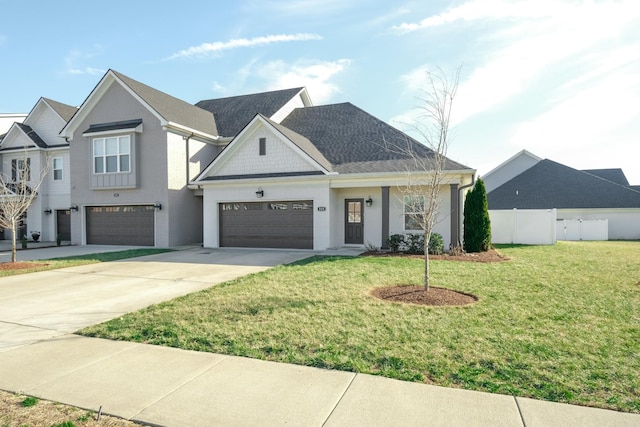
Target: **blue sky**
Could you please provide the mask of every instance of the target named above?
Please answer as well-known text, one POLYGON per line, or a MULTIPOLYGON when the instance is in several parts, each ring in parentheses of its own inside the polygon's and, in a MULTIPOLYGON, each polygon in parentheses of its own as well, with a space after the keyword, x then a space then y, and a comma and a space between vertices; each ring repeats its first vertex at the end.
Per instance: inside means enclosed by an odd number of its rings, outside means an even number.
POLYGON ((28 112, 42 95, 71 105, 80 105, 109 67, 187 102, 306 85, 315 105, 348 101, 405 131, 415 121, 427 70, 439 67, 449 74, 462 64, 460 86, 454 104, 455 138, 448 153, 451 158, 485 173, 522 149, 578 169, 622 167, 631 184, 640 184, 640 5, 639 1, 487 0, 413 1, 340 0, 132 1, 33 1, 0 0, 0 113, 28 112))

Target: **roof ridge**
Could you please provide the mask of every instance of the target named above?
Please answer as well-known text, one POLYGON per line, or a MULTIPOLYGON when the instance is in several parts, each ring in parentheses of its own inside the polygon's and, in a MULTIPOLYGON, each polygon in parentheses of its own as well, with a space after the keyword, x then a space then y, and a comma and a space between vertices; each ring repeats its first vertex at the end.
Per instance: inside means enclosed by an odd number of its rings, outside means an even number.
POLYGON ((229 96, 216 98, 202 99, 195 104, 202 102, 209 101, 217 100, 215 101, 222 100, 228 100, 237 98, 253 96, 262 95, 279 92, 294 91, 294 90, 298 92, 304 89, 304 85, 300 87, 296 87, 292 88, 282 89, 271 90, 259 92, 245 93, 245 94, 229 96))

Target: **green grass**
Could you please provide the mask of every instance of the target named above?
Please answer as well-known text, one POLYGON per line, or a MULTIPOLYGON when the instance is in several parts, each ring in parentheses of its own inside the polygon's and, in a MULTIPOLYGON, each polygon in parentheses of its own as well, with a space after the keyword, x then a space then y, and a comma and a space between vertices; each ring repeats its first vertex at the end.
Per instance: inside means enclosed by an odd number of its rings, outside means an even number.
POLYGON ((162 249, 150 248, 148 249, 133 249, 120 251, 108 252, 76 256, 54 258, 46 260, 42 260, 28 261, 34 264, 34 267, 25 269, 13 270, 0 270, 0 277, 36 272, 96 263, 113 261, 167 252, 172 249, 162 249))
POLYGON ((432 260, 432 284, 478 295, 478 304, 455 308, 432 308, 386 303, 370 297, 368 291, 374 287, 401 284, 421 284, 423 261, 414 259, 316 257, 236 280, 82 330, 85 335, 147 343, 385 376, 399 379, 640 413, 640 242, 560 242, 554 246, 502 246, 499 251, 512 259, 507 262, 486 264, 432 260))

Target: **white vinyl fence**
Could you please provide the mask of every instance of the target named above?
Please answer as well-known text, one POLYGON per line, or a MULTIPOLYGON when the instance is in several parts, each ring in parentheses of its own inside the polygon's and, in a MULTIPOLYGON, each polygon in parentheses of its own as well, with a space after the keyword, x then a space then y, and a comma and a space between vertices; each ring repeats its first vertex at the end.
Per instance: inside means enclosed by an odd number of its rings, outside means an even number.
POLYGON ((608 219, 599 220, 565 219, 557 220, 557 240, 570 240, 574 241, 583 240, 608 240, 608 219))
POLYGON ((491 223, 492 243, 499 244, 523 244, 550 245, 556 243, 556 225, 557 213, 556 209, 544 210, 522 210, 515 209, 511 210, 490 210, 489 212, 491 223))

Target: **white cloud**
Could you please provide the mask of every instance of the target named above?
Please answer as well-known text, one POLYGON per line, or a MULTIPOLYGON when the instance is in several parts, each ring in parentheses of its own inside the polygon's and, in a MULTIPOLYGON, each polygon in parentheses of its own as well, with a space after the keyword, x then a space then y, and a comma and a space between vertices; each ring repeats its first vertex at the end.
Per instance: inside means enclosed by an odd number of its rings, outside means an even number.
POLYGON ((351 62, 349 59, 341 59, 336 61, 299 61, 293 64, 288 64, 282 61, 273 61, 261 66, 258 72, 258 76, 267 81, 269 90, 272 90, 302 86, 307 87, 314 103, 321 104, 331 100, 334 95, 340 92, 339 86, 331 81, 335 76, 348 68, 351 62))
MULTIPOLYGON (((417 24, 405 24, 396 28, 415 29, 441 26, 461 21, 481 20, 492 24, 502 19, 501 25, 496 25, 492 33, 474 46, 474 50, 484 61, 471 65, 471 71, 464 65, 462 75, 468 77, 461 82, 453 119, 457 123, 506 102, 533 88, 545 74, 562 67, 571 67, 574 75, 586 74, 591 70, 575 67, 594 52, 600 50, 608 54, 610 49, 606 42, 618 42, 619 35, 628 27, 634 27, 634 21, 640 17, 640 9, 630 2, 603 3, 583 2, 518 2, 499 0, 480 1, 474 0, 442 13, 428 18, 417 24)), ((410 72, 404 78, 408 88, 424 87, 424 77, 418 69, 410 72)))
POLYGON ((97 53, 89 52, 84 52, 77 50, 70 51, 64 59, 66 66, 66 73, 76 75, 81 75, 85 74, 94 75, 102 75, 107 71, 104 69, 87 66, 82 64, 92 59, 100 53, 102 49, 99 45, 95 47, 97 53))
POLYGON ((410 32, 454 23, 460 21, 469 22, 481 20, 532 19, 553 15, 561 12, 566 5, 554 0, 540 0, 533 2, 528 0, 522 1, 496 0, 473 0, 463 3, 462 5, 449 9, 439 14, 428 17, 416 23, 404 23, 392 27, 392 29, 401 32, 410 32))
POLYGON ((175 53, 167 58, 167 60, 182 58, 203 57, 217 55, 224 51, 240 48, 246 48, 269 45, 269 44, 296 41, 301 41, 322 40, 322 36, 315 34, 301 33, 295 34, 286 34, 262 36, 249 39, 245 38, 232 39, 227 41, 221 42, 205 43, 185 49, 175 53))

